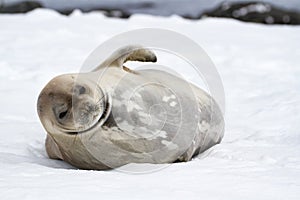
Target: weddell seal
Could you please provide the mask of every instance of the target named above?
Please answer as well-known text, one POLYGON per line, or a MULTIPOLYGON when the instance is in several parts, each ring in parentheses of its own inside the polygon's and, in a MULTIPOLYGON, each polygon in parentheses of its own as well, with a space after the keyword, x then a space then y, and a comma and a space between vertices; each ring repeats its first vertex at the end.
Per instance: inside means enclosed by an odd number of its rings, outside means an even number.
POLYGON ((40 93, 37 104, 38 114, 43 126, 47 132, 46 145, 46 150, 50 158, 63 160, 81 169, 107 169, 116 168, 129 163, 170 163, 180 161, 190 161, 194 156, 221 142, 224 131, 224 122, 222 114, 217 104, 211 96, 201 89, 177 76, 168 72, 152 69, 132 70, 124 66, 125 61, 157 62, 156 55, 151 50, 138 46, 125 46, 114 53, 94 70, 88 73, 68 74, 58 76, 51 80, 40 93))

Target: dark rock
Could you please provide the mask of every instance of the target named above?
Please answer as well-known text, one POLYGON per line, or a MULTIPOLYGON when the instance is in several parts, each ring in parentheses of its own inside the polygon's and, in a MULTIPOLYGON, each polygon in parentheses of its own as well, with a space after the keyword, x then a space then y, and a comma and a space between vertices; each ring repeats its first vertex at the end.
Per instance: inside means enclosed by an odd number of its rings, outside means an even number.
MULTIPOLYGON (((79 9, 83 12, 86 13, 86 12, 97 11, 102 12, 105 16, 109 17, 122 18, 129 18, 131 14, 123 10, 119 9, 112 8, 108 8, 100 7, 102 8, 85 9, 79 9)), ((64 15, 69 15, 75 10, 73 9, 69 10, 56 10, 60 13, 64 15)))
MULTIPOLYGON (((243 21, 250 22, 262 23, 267 24, 283 24, 300 25, 300 13, 295 11, 288 10, 277 7, 269 3, 261 2, 224 2, 214 9, 203 12, 199 10, 199 14, 198 16, 191 13, 190 15, 186 14, 181 16, 188 19, 198 19, 206 17, 219 17, 232 18, 243 21)), ((79 9, 83 12, 100 11, 105 15, 109 17, 124 18, 129 18, 131 14, 138 13, 149 13, 149 12, 157 9, 162 12, 161 8, 158 8, 156 4, 152 2, 140 2, 138 3, 122 4, 120 3, 97 7, 98 6, 90 7, 76 7, 76 9, 79 9)), ((39 3, 35 1, 26 1, 13 4, 8 4, 0 5, 0 13, 24 13, 32 10, 36 8, 42 8, 43 6, 39 3)), ((62 14, 67 15, 71 14, 75 8, 71 8, 73 9, 63 10, 57 9, 58 12, 62 14)), ((163 13, 155 13, 159 15, 163 13)))
POLYGON ((128 18, 132 15, 131 14, 123 10, 109 9, 101 9, 107 17, 111 17, 124 18, 128 18))
POLYGON ((22 2, 12 4, 4 5, 1 6, 0 4, 0 13, 25 13, 33 10, 37 8, 41 8, 43 7, 39 2, 29 1, 26 1, 22 2))
POLYGON ((293 11, 278 8, 268 3, 260 2, 232 3, 227 2, 223 2, 220 6, 213 10, 205 12, 199 16, 200 18, 205 16, 214 17, 219 17, 232 18, 243 21, 250 22, 262 23, 267 24, 285 24, 300 25, 300 13, 293 11))

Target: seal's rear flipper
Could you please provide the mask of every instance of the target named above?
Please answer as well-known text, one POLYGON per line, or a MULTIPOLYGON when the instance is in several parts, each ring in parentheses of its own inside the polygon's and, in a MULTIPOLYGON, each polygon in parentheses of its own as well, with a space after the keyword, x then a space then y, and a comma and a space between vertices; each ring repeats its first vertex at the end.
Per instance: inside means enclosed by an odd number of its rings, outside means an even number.
POLYGON ((141 46, 136 45, 132 45, 130 46, 126 46, 121 48, 116 51, 107 59, 95 69, 92 71, 96 71, 106 67, 118 67, 123 68, 123 64, 128 61, 132 61, 151 62, 156 62, 157 60, 156 56, 153 51, 152 51, 141 46))

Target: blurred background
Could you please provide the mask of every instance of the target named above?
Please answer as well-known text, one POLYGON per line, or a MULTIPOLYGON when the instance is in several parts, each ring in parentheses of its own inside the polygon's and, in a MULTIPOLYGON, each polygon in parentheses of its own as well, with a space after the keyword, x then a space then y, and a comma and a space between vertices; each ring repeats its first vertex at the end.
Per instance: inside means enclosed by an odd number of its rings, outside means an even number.
POLYGON ((259 0, 255 1, 243 0, 231 0, 227 1, 221 0, 87 0, 32 0, 28 1, 22 0, 0 0, 0 13, 24 13, 37 8, 46 8, 55 10, 63 14, 68 15, 72 13, 76 8, 84 12, 99 11, 110 17, 129 18, 132 14, 139 13, 163 16, 179 15, 185 18, 196 20, 206 17, 221 17, 232 18, 244 21, 268 24, 283 24, 300 25, 300 0, 259 0))

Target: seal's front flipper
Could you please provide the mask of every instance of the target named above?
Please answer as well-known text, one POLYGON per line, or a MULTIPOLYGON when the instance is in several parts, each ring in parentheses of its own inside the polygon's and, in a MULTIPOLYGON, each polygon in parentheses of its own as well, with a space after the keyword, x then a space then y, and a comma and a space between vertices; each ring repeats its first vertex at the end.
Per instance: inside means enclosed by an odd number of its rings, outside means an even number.
POLYGON ((54 159, 64 160, 63 159, 63 157, 60 150, 58 146, 55 142, 53 138, 48 134, 47 135, 45 144, 46 148, 46 151, 49 157, 49 158, 54 159))
POLYGON ((107 59, 100 65, 95 69, 92 71, 96 71, 106 67, 118 67, 123 68, 123 64, 128 61, 132 61, 151 62, 156 62, 157 58, 153 51, 152 51, 141 46, 136 45, 132 45, 130 46, 126 46, 121 48, 116 51, 107 59))

